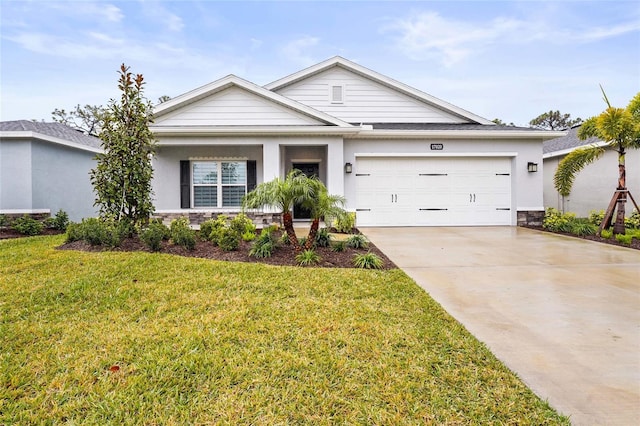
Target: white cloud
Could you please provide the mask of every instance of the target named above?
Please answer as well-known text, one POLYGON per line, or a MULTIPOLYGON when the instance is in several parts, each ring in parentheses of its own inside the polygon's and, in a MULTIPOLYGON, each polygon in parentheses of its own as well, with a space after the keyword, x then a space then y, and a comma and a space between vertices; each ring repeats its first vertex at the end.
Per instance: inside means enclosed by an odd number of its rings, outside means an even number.
POLYGON ((181 17, 169 11, 169 10, 162 6, 160 2, 154 1, 148 3, 146 2, 142 3, 144 14, 150 18, 156 21, 161 28, 166 28, 171 31, 178 32, 184 28, 184 22, 181 17))
POLYGON ((398 19, 382 30, 399 32, 397 45, 405 54, 413 59, 435 58, 448 67, 463 60, 481 47, 523 29, 524 23, 515 19, 497 18, 488 23, 482 25, 447 19, 434 12, 423 12, 407 19, 398 19))
POLYGON ((565 21, 556 21, 559 27, 555 28, 552 20, 546 20, 538 18, 527 20, 505 17, 497 17, 487 22, 479 21, 463 21, 445 18, 436 12, 429 11, 416 14, 408 18, 397 18, 380 30, 384 33, 388 32, 397 33, 396 43, 397 48, 410 58, 415 60, 434 59, 448 67, 463 61, 472 55, 480 53, 490 46, 524 45, 543 42, 555 45, 571 45, 589 43, 640 31, 640 21, 634 20, 606 27, 563 27, 569 24, 565 21))
POLYGON ((287 59, 302 66, 309 66, 315 63, 316 61, 308 51, 319 44, 320 39, 316 37, 306 36, 293 40, 282 47, 281 52, 287 59))
POLYGON ((254 38, 251 38, 250 40, 251 46, 251 50, 255 50, 260 48, 262 46, 263 42, 262 40, 254 38))
POLYGON ((122 10, 115 5, 102 2, 90 2, 86 1, 78 2, 53 2, 41 3, 46 7, 63 12, 64 15, 69 16, 77 16, 77 15, 94 17, 96 21, 105 20, 111 22, 120 22, 124 17, 122 10))

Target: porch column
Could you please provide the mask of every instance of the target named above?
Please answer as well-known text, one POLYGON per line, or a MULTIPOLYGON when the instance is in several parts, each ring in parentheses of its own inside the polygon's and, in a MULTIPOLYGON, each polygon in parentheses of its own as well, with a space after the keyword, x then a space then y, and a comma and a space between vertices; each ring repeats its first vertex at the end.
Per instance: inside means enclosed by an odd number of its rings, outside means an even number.
POLYGON ((278 141, 266 141, 263 145, 263 182, 267 182, 272 180, 280 175, 280 149, 278 141))
POLYGON ((330 194, 345 196, 344 181, 344 159, 343 140, 341 137, 330 140, 327 145, 327 180, 326 185, 330 194))

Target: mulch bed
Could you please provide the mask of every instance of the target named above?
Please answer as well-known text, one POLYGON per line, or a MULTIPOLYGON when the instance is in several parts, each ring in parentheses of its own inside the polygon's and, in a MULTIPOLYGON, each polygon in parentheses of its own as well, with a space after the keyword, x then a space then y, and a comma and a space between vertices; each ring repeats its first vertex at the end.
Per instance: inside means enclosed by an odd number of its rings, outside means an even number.
MULTIPOLYGON (((290 246, 282 245, 275 249, 271 257, 258 259, 248 255, 252 242, 241 241, 238 250, 226 252, 207 241, 197 241, 195 249, 191 251, 163 240, 160 253, 225 261, 269 264, 274 265, 297 266, 295 259, 297 252, 290 246)), ((377 255, 384 261, 383 269, 396 269, 397 267, 392 261, 373 244, 369 243, 368 250, 358 250, 347 248, 342 252, 334 252, 329 248, 319 247, 315 250, 322 260, 315 267, 348 268, 353 268, 353 256, 358 253, 364 253, 368 251, 377 255)), ((137 238, 126 238, 120 246, 111 250, 121 252, 132 252, 137 251, 150 252, 146 245, 137 238)), ((108 251, 109 249, 99 246, 92 246, 84 241, 77 241, 59 246, 59 250, 74 250, 94 252, 108 251)))
POLYGON ((622 247, 635 249, 640 251, 640 241, 636 238, 632 239, 631 245, 626 245, 621 243, 614 238, 609 239, 600 237, 595 235, 581 236, 569 233, 561 232, 553 232, 547 230, 541 226, 525 226, 525 227, 536 230, 546 232, 558 234, 567 236, 577 238, 593 241, 606 244, 614 245, 622 247))

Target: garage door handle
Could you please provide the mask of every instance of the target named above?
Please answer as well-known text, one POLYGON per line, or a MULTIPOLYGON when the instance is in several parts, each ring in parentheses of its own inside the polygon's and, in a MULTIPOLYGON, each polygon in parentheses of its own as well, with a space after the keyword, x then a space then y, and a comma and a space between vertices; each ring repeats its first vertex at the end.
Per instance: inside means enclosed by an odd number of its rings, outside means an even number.
POLYGON ((357 208, 356 211, 371 211, 371 209, 367 209, 357 208))
POLYGON ((418 210, 423 211, 446 211, 449 209, 447 208, 421 208, 418 210))
POLYGON ((496 208, 496 210, 507 211, 511 210, 509 209, 511 208, 496 208))

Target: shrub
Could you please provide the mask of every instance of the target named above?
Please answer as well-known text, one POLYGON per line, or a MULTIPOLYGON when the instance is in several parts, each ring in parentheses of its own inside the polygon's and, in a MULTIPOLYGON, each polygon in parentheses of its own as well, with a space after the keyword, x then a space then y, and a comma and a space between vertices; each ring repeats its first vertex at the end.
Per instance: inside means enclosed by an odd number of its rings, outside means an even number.
POLYGON ((359 254, 354 255, 353 260, 353 265, 358 268, 365 269, 381 269, 383 266, 383 262, 381 258, 375 254, 370 252, 359 254))
POLYGON ((612 237, 613 235, 613 233, 611 229, 603 229, 600 236, 603 238, 608 239, 612 237))
POLYGON ((250 256, 258 258, 263 258, 270 257, 276 247, 276 243, 274 235, 274 227, 269 227, 263 229, 261 233, 255 240, 249 252, 250 256))
POLYGON ((9 225, 9 221, 5 214, 0 214, 0 228, 2 228, 9 225))
POLYGON ((332 225, 336 230, 337 232, 342 233, 351 233, 355 226, 356 218, 356 212, 346 212, 340 215, 333 221, 332 225))
POLYGON ((587 219, 580 220, 575 220, 572 222, 570 222, 570 232, 575 235, 581 236, 594 235, 597 233, 598 227, 592 223, 587 219))
POLYGON ((592 210, 589 213, 588 220, 590 223, 596 226, 600 226, 600 225, 604 218, 605 212, 604 210, 598 210, 600 211, 592 210))
POLYGON ((211 231, 208 236, 208 240, 212 242, 214 245, 218 245, 220 239, 222 235, 222 231, 227 228, 228 216, 222 214, 217 216, 217 218, 213 221, 211 231))
POLYGON ((330 246, 332 237, 327 228, 323 228, 319 230, 318 231, 315 238, 315 244, 319 247, 328 247, 330 246))
POLYGON ((553 232, 571 232, 572 221, 575 220, 575 213, 566 213, 564 214, 558 210, 554 208, 548 208, 545 213, 545 217, 543 221, 543 228, 547 229, 553 232))
POLYGON ((69 223, 69 218, 67 213, 61 209, 60 209, 52 219, 52 226, 53 228, 61 231, 65 231, 69 223))
POLYGON ((631 217, 625 218, 625 227, 632 229, 640 229, 640 212, 637 210, 635 208, 630 216, 631 217))
POLYGON ((147 228, 142 231, 140 235, 140 239, 148 246, 150 250, 155 251, 159 251, 161 248, 161 242, 168 239, 170 232, 169 228, 164 225, 161 221, 152 221, 147 228))
POLYGON ((623 234, 617 234, 615 237, 617 241, 621 243, 622 244, 630 246, 633 238, 633 235, 623 234))
POLYGON ((66 229, 66 238, 65 242, 68 243, 76 241, 84 240, 83 233, 83 228, 81 223, 69 223, 66 229))
POLYGON ((81 225, 82 239, 92 245, 101 245, 109 247, 116 247, 120 245, 121 239, 121 234, 114 223, 110 221, 102 221, 97 218, 86 218, 82 220, 81 225))
POLYGON ((296 262, 299 266, 307 266, 314 265, 319 263, 321 259, 319 255, 313 250, 305 250, 297 254, 295 258, 296 262))
POLYGON ((30 236, 38 235, 42 233, 44 227, 43 223, 36 220, 25 214, 24 216, 15 220, 12 224, 12 228, 21 234, 25 235, 30 236))
POLYGON ((237 250, 239 245, 239 241, 241 237, 237 230, 230 227, 224 227, 220 232, 218 242, 219 247, 224 251, 233 251, 237 250))
POLYGON ((241 237, 242 237, 243 241, 250 242, 248 241, 253 241, 256 237, 256 233, 251 231, 247 231, 243 233, 241 237))
POLYGON ((354 234, 345 240, 347 246, 356 249, 367 249, 368 247, 368 243, 365 236, 361 234, 354 234))
POLYGON ((242 235, 246 232, 251 232, 255 233, 256 227, 252 220, 248 216, 243 213, 240 213, 232 219, 230 223, 230 227, 235 230, 238 234, 242 235))
POLYGON ((211 231, 214 229, 216 221, 213 219, 209 219, 200 224, 200 230, 199 234, 201 239, 204 240, 210 240, 211 231))
POLYGON ((188 219, 184 218, 172 220, 170 227, 170 237, 174 244, 182 246, 189 250, 194 250, 196 242, 195 235, 195 231, 190 228, 188 219))
POLYGON ((336 241, 331 244, 331 250, 335 252, 344 252, 346 249, 347 245, 345 240, 340 240, 342 241, 336 241))

